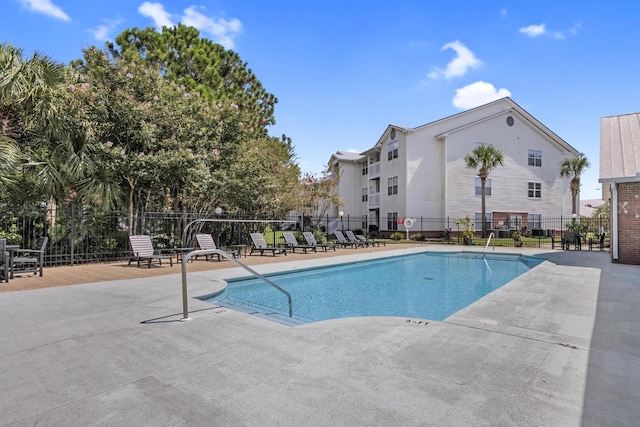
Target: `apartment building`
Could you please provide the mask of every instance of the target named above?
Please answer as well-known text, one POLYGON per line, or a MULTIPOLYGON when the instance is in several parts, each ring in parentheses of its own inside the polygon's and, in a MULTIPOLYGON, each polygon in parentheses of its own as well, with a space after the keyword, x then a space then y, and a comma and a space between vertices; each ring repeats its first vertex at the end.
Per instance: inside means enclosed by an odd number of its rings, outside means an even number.
POLYGON ((491 145, 504 152, 504 164, 491 171, 486 187, 486 220, 492 228, 501 229, 517 225, 539 228, 543 216, 571 216, 572 205, 569 179, 559 177, 559 166, 562 161, 579 155, 578 151, 508 97, 414 128, 389 125, 371 148, 361 153, 338 152, 331 156, 329 164, 334 172, 340 174, 339 192, 344 205, 334 208, 332 214, 336 217, 340 211, 351 219, 361 218, 363 227, 372 225, 382 231, 405 230, 398 227, 398 218, 440 218, 452 222, 459 217, 469 216, 474 221, 477 230, 481 228, 481 187, 477 171, 466 167, 464 157, 479 145, 491 145))

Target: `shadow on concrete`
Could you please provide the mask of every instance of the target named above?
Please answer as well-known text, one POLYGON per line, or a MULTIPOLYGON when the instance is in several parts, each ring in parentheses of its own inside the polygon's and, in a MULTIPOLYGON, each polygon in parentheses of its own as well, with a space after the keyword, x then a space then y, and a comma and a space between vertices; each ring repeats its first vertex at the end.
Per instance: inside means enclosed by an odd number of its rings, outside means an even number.
POLYGON ((612 263, 609 252, 569 251, 542 253, 538 255, 557 265, 595 268, 601 271, 587 369, 581 426, 640 426, 640 266, 612 263))

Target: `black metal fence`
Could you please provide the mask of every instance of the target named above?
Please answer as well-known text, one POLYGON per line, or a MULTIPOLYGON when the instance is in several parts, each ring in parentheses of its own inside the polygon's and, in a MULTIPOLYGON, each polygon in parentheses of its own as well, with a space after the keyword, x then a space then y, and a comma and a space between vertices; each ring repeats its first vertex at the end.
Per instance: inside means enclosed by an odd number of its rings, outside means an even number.
MULTIPOLYGON (((406 227, 397 217, 382 218, 374 223, 365 217, 357 218, 348 216, 315 218, 298 216, 287 219, 210 213, 138 212, 131 216, 126 212, 107 212, 67 205, 55 209, 0 206, 0 238, 6 238, 8 244, 17 244, 24 248, 35 248, 38 238, 47 235, 50 242, 46 250, 45 261, 47 265, 66 265, 127 259, 131 254, 128 238, 129 234, 145 234, 150 236, 156 249, 169 249, 174 247, 194 246, 195 233, 207 233, 212 235, 219 247, 240 244, 250 245, 249 233, 256 231, 313 229, 322 231, 327 240, 331 240, 335 229, 349 230, 375 237, 442 243, 463 243, 461 226, 454 218, 413 217, 411 227, 406 227)), ((520 224, 487 223, 487 230, 493 231, 495 245, 514 246, 512 236, 515 231, 522 233, 525 246, 555 247, 565 230, 575 230, 581 232, 586 239, 597 241, 603 229, 608 230, 607 218, 544 217, 530 223, 520 224)), ((480 224, 474 224, 473 244, 483 244, 487 241, 481 237, 480 224)), ((273 244, 281 243, 268 241, 273 244)))

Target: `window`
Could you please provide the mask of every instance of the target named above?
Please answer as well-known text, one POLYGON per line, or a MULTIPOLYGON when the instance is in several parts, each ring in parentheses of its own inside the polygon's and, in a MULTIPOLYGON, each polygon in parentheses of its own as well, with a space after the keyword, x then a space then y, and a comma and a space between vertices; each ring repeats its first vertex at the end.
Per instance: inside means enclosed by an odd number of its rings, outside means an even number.
POLYGON ((529 213, 527 222, 529 230, 542 229, 542 215, 540 214, 535 214, 529 213))
MULTIPOLYGON (((481 190, 482 192, 481 185, 481 180, 478 176, 475 179, 475 195, 477 196, 481 196, 481 190)), ((487 196, 491 196, 492 192, 491 191, 491 178, 487 178, 486 180, 485 187, 485 195, 487 196)))
MULTIPOLYGON (((474 226, 476 231, 481 231, 482 229, 482 224, 481 220, 482 216, 481 212, 476 212, 474 215, 474 222, 473 220, 474 226)), ((491 229, 492 217, 492 213, 491 213, 486 212, 485 215, 486 229, 489 230, 491 229)))
POLYGON ((388 220, 387 229, 390 230, 394 231, 398 229, 397 220, 398 222, 398 216, 397 212, 392 212, 394 213, 389 213, 387 218, 388 220))
POLYGON ((365 176, 363 175, 368 175, 368 165, 366 162, 362 164, 362 175, 365 176))
POLYGON ((362 202, 367 202, 368 200, 368 190, 367 188, 363 188, 362 191, 362 202))
POLYGON ((396 177, 388 178, 388 195, 393 195, 398 194, 398 176, 394 176, 396 177))
POLYGON ((398 142, 396 141, 392 141, 394 142, 390 142, 387 146, 388 152, 388 159, 389 161, 393 159, 398 158, 398 142))
POLYGON ((538 150, 528 150, 528 164, 529 166, 540 167, 542 166, 542 152, 538 150))
POLYGON ((528 197, 531 198, 541 198, 541 183, 533 182, 529 182, 528 185, 528 197))

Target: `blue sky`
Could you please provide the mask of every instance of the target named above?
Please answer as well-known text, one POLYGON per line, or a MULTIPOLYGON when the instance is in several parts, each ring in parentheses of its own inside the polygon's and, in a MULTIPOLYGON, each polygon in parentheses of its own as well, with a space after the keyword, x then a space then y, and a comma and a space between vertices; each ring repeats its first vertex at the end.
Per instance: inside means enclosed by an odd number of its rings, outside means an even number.
POLYGON ((581 199, 599 198, 599 145, 600 117, 638 112, 640 59, 638 47, 640 3, 632 1, 468 1, 446 2, 424 1, 364 1, 244 0, 143 2, 134 0, 88 1, 65 0, 4 0, 0 21, 0 42, 23 48, 26 57, 38 51, 64 63, 82 57, 82 48, 94 45, 101 48, 125 29, 174 25, 180 22, 199 28, 201 35, 239 53, 266 88, 278 98, 275 126, 269 131, 274 136, 285 134, 292 138, 302 171, 319 173, 337 150, 363 151, 373 146, 389 124, 413 128, 507 95, 578 150, 586 154, 592 166, 583 177, 581 199))

